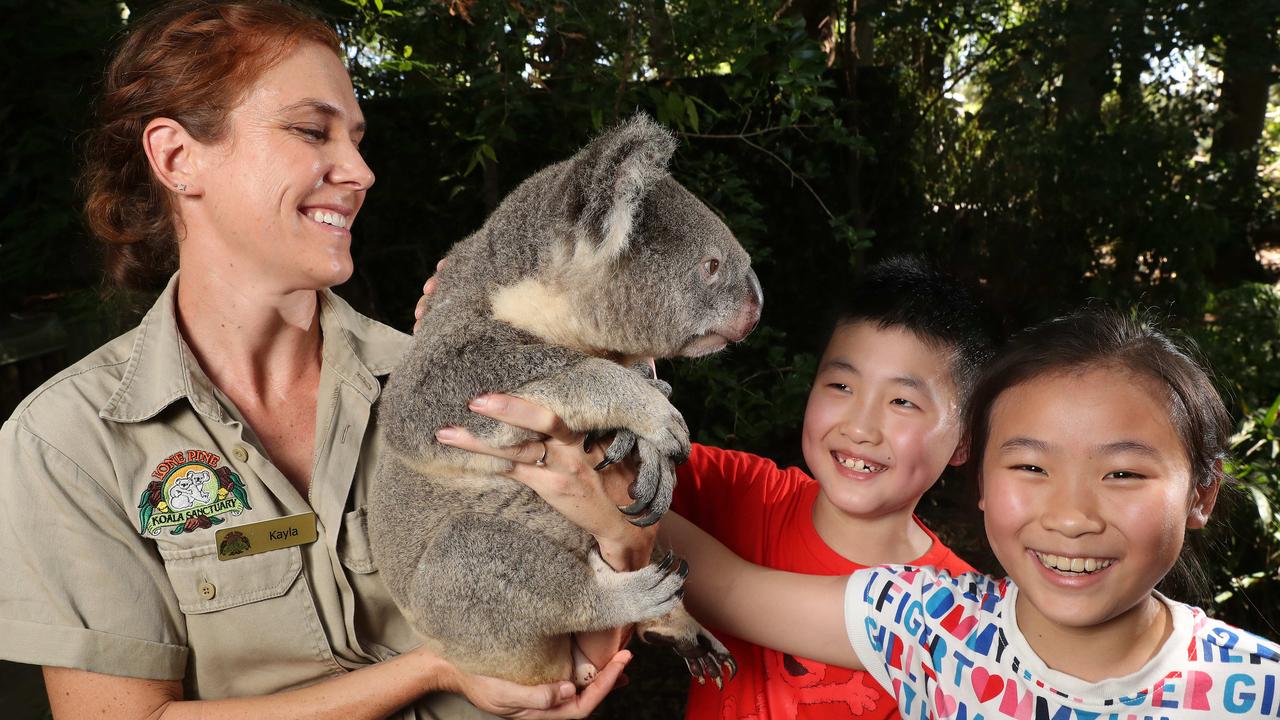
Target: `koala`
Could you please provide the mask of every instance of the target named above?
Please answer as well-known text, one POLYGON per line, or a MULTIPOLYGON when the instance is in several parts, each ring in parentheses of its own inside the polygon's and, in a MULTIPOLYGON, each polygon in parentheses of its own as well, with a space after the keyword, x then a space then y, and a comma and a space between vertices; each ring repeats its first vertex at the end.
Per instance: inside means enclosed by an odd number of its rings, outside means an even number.
POLYGON ((175 479, 170 494, 169 507, 174 510, 181 510, 210 503, 210 498, 203 485, 210 479, 207 471, 188 471, 184 476, 175 479))
POLYGON ((645 357, 705 356, 745 337, 759 321, 763 298, 748 256, 719 217, 670 176, 666 168, 676 144, 672 134, 641 114, 593 140, 572 158, 546 168, 519 184, 477 231, 452 247, 413 343, 386 383, 378 415, 388 444, 369 491, 369 532, 373 557, 393 597, 429 646, 464 670, 530 685, 573 678, 581 686, 595 669, 573 658, 572 634, 635 623, 643 640, 673 647, 696 678, 722 683, 722 666, 731 678, 737 667, 727 650, 685 611, 680 601, 687 564, 655 550, 652 564, 636 572, 615 572, 601 560, 592 537, 558 513, 526 486, 504 476, 510 462, 439 445, 433 435, 444 425, 462 426, 494 446, 509 447, 537 438, 535 434, 469 412, 468 401, 485 392, 506 392, 556 411, 570 429, 596 440, 612 432, 604 463, 636 454, 638 463, 631 504, 619 509, 638 525, 652 524, 670 507, 676 464, 688 458, 688 427, 668 399, 670 386, 651 377, 645 357))

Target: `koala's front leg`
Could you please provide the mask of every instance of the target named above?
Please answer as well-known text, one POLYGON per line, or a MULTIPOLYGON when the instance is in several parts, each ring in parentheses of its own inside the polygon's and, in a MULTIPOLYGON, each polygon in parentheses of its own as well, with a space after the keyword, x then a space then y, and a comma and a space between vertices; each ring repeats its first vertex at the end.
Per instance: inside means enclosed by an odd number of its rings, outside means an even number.
POLYGON ((629 450, 633 438, 640 460, 636 481, 630 493, 635 502, 623 509, 637 525, 646 526, 655 522, 669 509, 675 482, 675 465, 687 459, 690 449, 688 430, 682 417, 653 382, 635 371, 609 361, 591 357, 574 364, 562 371, 527 384, 511 393, 543 405, 559 415, 565 425, 576 432, 619 431, 619 437, 606 453, 606 460, 613 461, 629 450))

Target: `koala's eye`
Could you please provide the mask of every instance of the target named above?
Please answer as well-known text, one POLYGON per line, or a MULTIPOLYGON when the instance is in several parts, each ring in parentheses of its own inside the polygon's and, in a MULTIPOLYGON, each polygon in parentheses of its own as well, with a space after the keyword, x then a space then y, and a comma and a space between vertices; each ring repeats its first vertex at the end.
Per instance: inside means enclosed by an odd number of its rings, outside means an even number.
POLYGON ((710 258, 704 264, 704 268, 709 276, 714 276, 718 271, 720 265, 720 261, 714 258, 710 258))

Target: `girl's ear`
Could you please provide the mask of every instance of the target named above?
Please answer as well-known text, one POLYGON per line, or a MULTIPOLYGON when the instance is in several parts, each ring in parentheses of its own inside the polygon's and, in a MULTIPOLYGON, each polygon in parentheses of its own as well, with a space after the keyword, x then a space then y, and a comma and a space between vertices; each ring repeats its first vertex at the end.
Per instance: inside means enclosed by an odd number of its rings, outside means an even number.
POLYGON ((1216 460, 1215 465, 1215 471, 1212 480, 1206 484, 1197 483, 1193 491, 1193 496, 1186 523, 1188 529, 1200 529, 1206 526, 1215 506, 1221 484, 1221 479, 1223 475, 1223 465, 1221 460, 1216 460))

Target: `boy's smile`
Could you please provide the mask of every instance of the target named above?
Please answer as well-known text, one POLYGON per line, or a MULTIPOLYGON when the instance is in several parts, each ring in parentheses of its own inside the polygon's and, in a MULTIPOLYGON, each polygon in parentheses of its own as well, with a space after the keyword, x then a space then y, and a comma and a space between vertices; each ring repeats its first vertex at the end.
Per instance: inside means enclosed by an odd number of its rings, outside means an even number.
POLYGON ((897 327, 882 328, 873 322, 860 321, 836 328, 824 353, 809 398, 805 414, 802 446, 806 462, 822 489, 815 504, 814 523, 825 540, 839 535, 849 519, 885 521, 897 516, 907 523, 921 495, 934 483, 948 463, 963 461, 956 450, 961 436, 955 387, 950 375, 950 352, 922 341, 913 332, 897 327))

